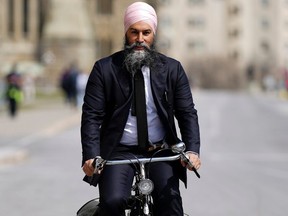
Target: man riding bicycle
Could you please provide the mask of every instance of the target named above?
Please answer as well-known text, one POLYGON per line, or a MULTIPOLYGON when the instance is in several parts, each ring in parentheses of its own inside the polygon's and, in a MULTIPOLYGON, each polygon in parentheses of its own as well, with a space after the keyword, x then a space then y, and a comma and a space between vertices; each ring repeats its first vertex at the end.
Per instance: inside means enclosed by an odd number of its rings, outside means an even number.
MULTIPOLYGON (((186 153, 194 167, 187 166, 188 170, 199 169, 201 164, 199 156, 200 144, 198 117, 194 104, 188 80, 184 70, 179 62, 156 51, 155 46, 155 38, 157 27, 157 16, 155 10, 149 4, 142 2, 137 2, 130 5, 125 12, 124 19, 125 40, 124 49, 96 62, 92 70, 87 84, 82 111, 81 136, 83 160, 82 168, 86 175, 84 180, 95 186, 98 184, 100 197, 100 215, 120 216, 124 214, 125 205, 131 193, 131 186, 133 182, 134 172, 133 165, 123 165, 107 166, 101 171, 94 173, 93 158, 116 159, 120 156, 131 157, 131 153, 145 157, 149 157, 156 151, 166 146, 170 146, 178 142, 174 117, 177 119, 181 134, 181 138, 186 146, 186 153)), ((186 163, 177 161, 173 162, 161 162, 151 164, 149 176, 154 183, 153 202, 155 207, 154 214, 158 216, 171 215, 183 216, 183 210, 179 184, 180 179, 186 184, 186 163)))

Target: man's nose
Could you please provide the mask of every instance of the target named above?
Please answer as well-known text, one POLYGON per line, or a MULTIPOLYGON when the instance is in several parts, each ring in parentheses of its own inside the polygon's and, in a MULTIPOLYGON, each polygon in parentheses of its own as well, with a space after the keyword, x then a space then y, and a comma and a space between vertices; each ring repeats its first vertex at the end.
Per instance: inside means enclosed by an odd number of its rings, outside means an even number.
POLYGON ((137 42, 141 43, 144 42, 144 38, 142 33, 138 33, 137 38, 137 42))

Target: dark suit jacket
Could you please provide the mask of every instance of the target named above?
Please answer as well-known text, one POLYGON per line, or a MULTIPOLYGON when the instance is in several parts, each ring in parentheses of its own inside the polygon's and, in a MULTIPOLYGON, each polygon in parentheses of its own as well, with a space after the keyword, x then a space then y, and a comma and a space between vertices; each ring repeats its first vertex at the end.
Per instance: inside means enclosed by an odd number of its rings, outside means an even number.
MULTIPOLYGON (((81 127, 81 136, 83 155, 82 165, 87 160, 100 155, 105 159, 109 159, 109 156, 120 140, 127 120, 132 99, 132 76, 125 68, 123 64, 124 56, 123 50, 103 59, 96 62, 93 68, 88 81, 85 94, 83 108, 81 127)), ((169 132, 169 126, 176 136, 174 116, 177 118, 182 140, 186 145, 186 150, 199 153, 200 141, 197 111, 194 106, 189 84, 187 77, 180 63, 172 58, 159 54, 156 67, 150 68, 151 86, 154 101, 160 118, 167 130, 166 142, 171 145, 178 141, 173 134, 169 132)), ((186 182, 185 178, 181 178, 186 182)))

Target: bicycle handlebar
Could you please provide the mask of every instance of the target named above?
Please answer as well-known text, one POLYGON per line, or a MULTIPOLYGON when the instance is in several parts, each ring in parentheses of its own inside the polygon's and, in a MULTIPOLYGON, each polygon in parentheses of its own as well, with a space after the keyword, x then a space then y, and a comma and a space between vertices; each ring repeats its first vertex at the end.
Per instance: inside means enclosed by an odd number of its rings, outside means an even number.
POLYGON ((140 163, 144 164, 150 162, 172 161, 179 159, 184 160, 192 169, 198 178, 200 178, 200 176, 199 174, 193 165, 187 157, 184 152, 185 148, 185 144, 183 142, 179 142, 171 147, 172 152, 177 153, 176 155, 172 156, 159 157, 145 158, 124 159, 122 160, 102 160, 104 159, 100 158, 99 157, 100 161, 96 161, 96 159, 94 160, 93 165, 96 169, 103 169, 104 165, 116 165, 125 164, 140 163))
POLYGON ((181 154, 177 154, 177 155, 161 157, 146 158, 130 159, 112 160, 108 160, 104 161, 104 164, 107 165, 115 165, 126 164, 139 163, 143 163, 143 164, 151 162, 156 162, 169 161, 173 161, 181 158, 181 154))
MULTIPOLYGON (((118 165, 129 164, 140 163, 144 164, 152 162, 157 162, 170 161, 174 161, 182 158, 183 160, 183 154, 177 154, 177 155, 161 157, 144 158, 130 159, 112 160, 103 160, 101 166, 108 165, 118 165)), ((193 167, 192 169, 198 178, 200 178, 200 175, 197 170, 193 167)), ((192 165, 188 158, 188 163, 192 165)), ((187 159, 186 156, 185 159, 187 159)))

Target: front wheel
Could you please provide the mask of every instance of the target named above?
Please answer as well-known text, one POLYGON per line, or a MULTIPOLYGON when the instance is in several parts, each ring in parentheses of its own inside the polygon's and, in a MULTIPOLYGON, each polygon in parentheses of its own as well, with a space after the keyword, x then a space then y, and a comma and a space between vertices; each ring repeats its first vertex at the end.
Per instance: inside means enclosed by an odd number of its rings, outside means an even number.
POLYGON ((93 199, 84 204, 77 212, 77 216, 98 216, 99 214, 99 202, 98 198, 94 199, 93 199))

